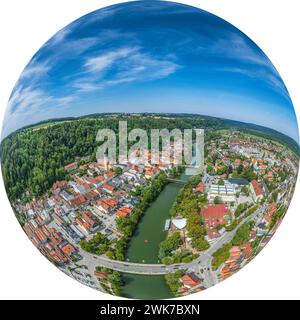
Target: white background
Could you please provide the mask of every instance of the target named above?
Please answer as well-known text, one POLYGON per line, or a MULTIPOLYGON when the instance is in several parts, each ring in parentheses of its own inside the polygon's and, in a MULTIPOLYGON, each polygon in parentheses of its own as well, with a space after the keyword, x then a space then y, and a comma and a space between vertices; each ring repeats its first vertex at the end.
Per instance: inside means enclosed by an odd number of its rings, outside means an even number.
MULTIPOLYGON (((104 6, 125 1, 85 0, 10 0, 0 2, 0 116, 2 121, 7 102, 14 85, 23 69, 33 55, 49 38, 66 25, 83 15, 104 6)), ((291 0, 201 0, 195 1, 187 0, 181 2, 200 7, 225 19, 240 29, 256 42, 268 56, 277 68, 290 92, 298 117, 300 112, 300 92, 299 88, 300 54, 299 39, 300 21, 298 16, 300 7, 299 1, 291 0)), ((0 187, 0 253, 0 299, 117 299, 84 286, 60 272, 39 253, 23 233, 14 216, 6 195, 1 178, 0 187)), ((300 256, 299 252, 300 202, 299 180, 296 192, 288 213, 273 239, 258 257, 234 276, 212 288, 189 298, 197 299, 300 299, 300 281, 299 272, 300 256)))

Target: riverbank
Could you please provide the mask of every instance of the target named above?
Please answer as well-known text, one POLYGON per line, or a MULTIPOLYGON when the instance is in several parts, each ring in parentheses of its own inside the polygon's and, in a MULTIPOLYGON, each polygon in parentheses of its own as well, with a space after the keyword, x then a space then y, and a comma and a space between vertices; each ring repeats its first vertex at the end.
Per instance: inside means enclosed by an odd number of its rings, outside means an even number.
POLYGON ((165 221, 169 218, 169 211, 181 187, 181 186, 174 183, 168 183, 160 194, 147 210, 145 212, 140 220, 135 232, 130 241, 128 246, 126 258, 127 261, 141 263, 158 263, 158 257, 159 245, 165 238, 167 233, 164 229, 165 225, 165 221))

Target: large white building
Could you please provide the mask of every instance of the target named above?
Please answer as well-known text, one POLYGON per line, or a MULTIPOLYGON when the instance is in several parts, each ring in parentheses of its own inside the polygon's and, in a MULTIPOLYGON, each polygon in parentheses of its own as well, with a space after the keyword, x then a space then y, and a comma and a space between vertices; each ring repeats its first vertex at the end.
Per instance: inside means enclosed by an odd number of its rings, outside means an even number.
POLYGON ((222 185, 212 184, 209 189, 208 198, 209 200, 213 200, 216 197, 221 197, 224 202, 232 202, 236 200, 235 192, 236 192, 234 185, 230 183, 226 182, 225 185, 222 185))

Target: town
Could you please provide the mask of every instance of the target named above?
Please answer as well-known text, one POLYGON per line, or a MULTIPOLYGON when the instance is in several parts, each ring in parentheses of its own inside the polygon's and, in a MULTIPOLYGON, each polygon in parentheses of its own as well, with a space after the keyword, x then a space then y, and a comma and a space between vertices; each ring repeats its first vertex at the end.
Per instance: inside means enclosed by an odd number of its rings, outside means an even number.
MULTIPOLYGON (((41 197, 25 203, 19 199, 13 203, 13 207, 28 237, 43 255, 68 275, 85 284, 96 289, 118 295, 122 295, 122 272, 128 272, 152 275, 162 274, 174 297, 201 291, 225 279, 240 269, 259 253, 275 232, 286 212, 294 190, 298 167, 298 158, 294 153, 282 144, 250 134, 231 130, 221 130, 207 135, 205 142, 205 165, 203 171, 185 179, 169 213, 169 217, 165 222, 165 240, 160 243, 157 266, 135 260, 142 266, 136 270, 126 256, 127 246, 144 211, 167 184, 181 179, 185 169, 175 162, 167 163, 162 160, 154 165, 151 161, 151 151, 141 150, 131 154, 122 163, 112 164, 106 159, 95 162, 88 156, 78 158, 64 167, 68 179, 55 181, 50 190, 41 197)), ((170 153, 176 153, 174 144, 170 153)))

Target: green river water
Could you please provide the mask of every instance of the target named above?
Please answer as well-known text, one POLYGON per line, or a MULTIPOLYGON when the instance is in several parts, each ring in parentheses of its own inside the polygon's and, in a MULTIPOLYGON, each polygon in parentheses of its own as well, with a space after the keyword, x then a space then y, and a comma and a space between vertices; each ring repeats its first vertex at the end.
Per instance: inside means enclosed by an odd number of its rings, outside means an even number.
MULTIPOLYGON (((140 222, 136 231, 129 244, 127 255, 127 259, 132 262, 145 263, 158 263, 159 243, 165 239, 167 232, 164 231, 165 223, 169 216, 169 211, 182 185, 173 183, 169 183, 148 209, 147 209, 140 222)), ((124 274, 125 285, 122 291, 122 295, 129 298, 152 299, 161 299, 173 297, 162 275, 154 276, 128 274, 124 274)), ((189 178, 184 173, 179 179, 185 181, 189 178)))

